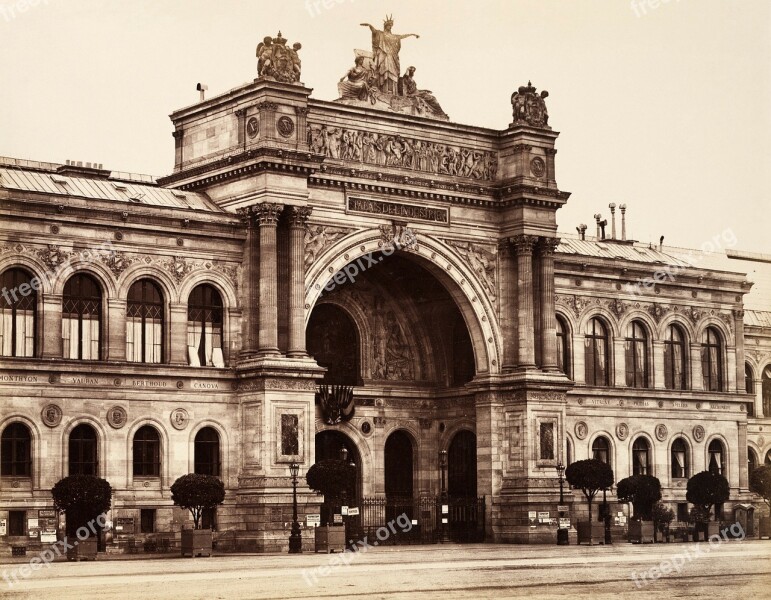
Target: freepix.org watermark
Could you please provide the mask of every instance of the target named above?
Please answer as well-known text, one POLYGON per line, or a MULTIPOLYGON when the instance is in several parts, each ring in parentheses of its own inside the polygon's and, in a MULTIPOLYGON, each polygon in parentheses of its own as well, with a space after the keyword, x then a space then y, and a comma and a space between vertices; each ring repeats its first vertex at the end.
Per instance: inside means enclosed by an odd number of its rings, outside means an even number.
POLYGON ((674 555, 670 558, 662 560, 659 564, 641 572, 633 571, 630 576, 638 589, 663 577, 675 573, 680 573, 686 565, 716 549, 720 548, 722 544, 732 538, 740 541, 745 539, 746 535, 740 523, 736 522, 729 527, 724 527, 719 534, 714 534, 708 538, 708 544, 700 543, 695 543, 691 545, 682 552, 674 555))
POLYGON ((309 587, 318 584, 320 578, 329 576, 336 571, 351 564, 362 554, 384 542, 397 532, 397 527, 400 532, 405 533, 409 532, 413 527, 412 522, 406 513, 403 513, 375 531, 375 540, 370 541, 367 536, 356 542, 349 541, 352 551, 345 551, 331 558, 326 566, 321 566, 311 569, 304 569, 302 575, 309 587))
POLYGON ((630 5, 637 18, 648 14, 648 10, 652 11, 660 7, 660 6, 672 3, 680 3, 680 0, 631 0, 630 5))
POLYGON ((325 10, 331 10, 336 6, 345 3, 351 3, 356 0, 305 0, 305 7, 310 16, 314 18, 322 13, 322 8, 325 10))
POLYGON ((58 557, 65 555, 67 551, 76 547, 82 541, 92 536, 105 527, 107 520, 106 515, 100 515, 75 531, 75 540, 65 537, 33 557, 28 563, 14 569, 10 572, 3 570, 2 577, 6 584, 10 588, 19 583, 19 579, 27 579, 33 573, 44 567, 49 568, 51 563, 58 557))
POLYGON ((697 268, 704 258, 718 252, 723 252, 728 248, 733 248, 739 242, 731 228, 727 228, 722 232, 705 241, 698 250, 691 251, 685 256, 681 258, 687 265, 667 265, 658 270, 650 277, 640 278, 635 282, 625 284, 625 291, 639 296, 643 294, 645 290, 649 290, 659 283, 666 281, 674 281, 677 275, 685 268, 697 268))
POLYGON ((376 253, 371 252, 348 264, 336 273, 324 287, 323 291, 330 292, 334 290, 336 286, 347 282, 354 283, 357 276, 380 262, 386 257, 390 256, 397 250, 413 248, 417 245, 417 238, 414 232, 408 228, 404 228, 399 235, 395 236, 392 241, 385 243, 378 253, 381 256, 376 256, 376 253))
POLYGON ((41 5, 48 5, 50 0, 17 0, 14 2, 9 2, 0 4, 0 15, 6 22, 10 22, 22 15, 32 8, 35 8, 41 5))

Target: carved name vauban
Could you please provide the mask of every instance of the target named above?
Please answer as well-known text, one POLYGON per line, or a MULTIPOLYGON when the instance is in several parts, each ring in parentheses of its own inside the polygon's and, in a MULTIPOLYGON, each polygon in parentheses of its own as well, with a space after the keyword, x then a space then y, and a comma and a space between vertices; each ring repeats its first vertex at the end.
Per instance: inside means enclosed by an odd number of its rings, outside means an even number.
POLYGON ((348 210, 354 212, 379 215, 385 215, 391 217, 401 217, 410 220, 419 220, 431 222, 449 224, 449 210, 441 208, 435 208, 417 205, 395 203, 376 200, 348 197, 348 210))

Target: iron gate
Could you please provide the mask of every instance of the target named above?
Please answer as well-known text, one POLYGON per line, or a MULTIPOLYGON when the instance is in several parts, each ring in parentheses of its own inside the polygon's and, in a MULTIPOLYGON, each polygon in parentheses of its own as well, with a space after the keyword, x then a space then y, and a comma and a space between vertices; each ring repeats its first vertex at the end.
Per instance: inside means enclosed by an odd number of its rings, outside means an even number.
MULTIPOLYGON (((427 544, 439 542, 442 536, 442 505, 440 498, 428 496, 418 498, 377 496, 363 498, 359 505, 360 515, 344 517, 347 539, 355 541, 362 539, 366 536, 369 543, 377 540, 379 544, 427 544)), ((447 538, 452 542, 465 543, 474 543, 483 542, 485 538, 485 497, 477 498, 454 498, 447 501, 448 512, 445 516, 448 521, 446 525, 447 538)))

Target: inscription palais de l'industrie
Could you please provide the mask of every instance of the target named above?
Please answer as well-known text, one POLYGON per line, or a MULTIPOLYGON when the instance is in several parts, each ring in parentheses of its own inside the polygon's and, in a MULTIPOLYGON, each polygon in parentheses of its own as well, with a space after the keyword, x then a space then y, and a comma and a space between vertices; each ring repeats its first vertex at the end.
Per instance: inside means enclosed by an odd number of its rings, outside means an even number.
POLYGON ((348 211, 395 217, 401 217, 411 220, 419 220, 447 224, 449 220, 448 210, 443 208, 436 208, 410 204, 395 203, 377 200, 349 197, 348 200, 348 211))

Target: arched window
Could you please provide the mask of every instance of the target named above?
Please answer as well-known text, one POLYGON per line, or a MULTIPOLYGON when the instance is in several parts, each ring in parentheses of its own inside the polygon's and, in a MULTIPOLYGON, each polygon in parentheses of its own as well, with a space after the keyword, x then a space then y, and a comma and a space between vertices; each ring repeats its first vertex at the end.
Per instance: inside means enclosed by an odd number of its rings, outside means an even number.
POLYGON ((566 459, 565 466, 568 466, 573 463, 573 449, 571 441, 568 439, 566 439, 566 459))
POLYGON ((569 329, 563 319, 558 315, 556 318, 557 354, 557 364, 561 371, 571 378, 570 346, 568 333, 569 329))
POLYGON ((648 441, 644 438, 638 438, 633 445, 633 475, 650 475, 650 447, 648 441))
POLYGON ((755 385, 753 369, 749 363, 745 363, 745 392, 748 394, 755 394, 755 385))
POLYGON ((0 439, 0 475, 11 477, 31 477, 31 434, 27 426, 16 421, 5 428, 0 439))
POLYGON ((198 474, 220 476, 220 440, 218 432, 213 427, 204 427, 196 434, 194 442, 194 472, 198 474))
POLYGON ((33 357, 35 353, 35 322, 37 299, 36 291, 40 283, 37 278, 20 269, 10 269, 0 274, 0 356, 11 357, 33 357))
POLYGON ((754 470, 758 467, 758 459, 757 455, 754 450, 750 447, 748 447, 748 476, 750 476, 754 470))
POLYGON ((209 284, 202 284, 193 289, 188 300, 188 352, 190 364, 194 366, 207 366, 224 367, 224 361, 222 348, 223 326, 223 304, 219 292, 209 284))
POLYGON ((667 329, 664 344, 664 365, 665 387, 668 389, 686 389, 685 346, 685 337, 681 329, 676 325, 670 325, 667 329))
POLYGON ((163 362, 164 305, 162 292, 157 284, 148 279, 142 279, 133 283, 128 293, 127 316, 126 356, 128 361, 146 363, 159 363, 163 362))
POLYGON ((703 388, 706 391, 722 391, 723 387, 723 366, 721 337, 714 328, 709 327, 702 334, 701 354, 702 366, 703 388))
POLYGON ((360 348, 359 333, 354 321, 346 311, 334 304, 320 304, 313 309, 306 330, 306 342, 309 355, 313 357, 319 365, 327 369, 322 383, 330 385, 358 385, 360 381, 360 348))
POLYGON ((629 387, 640 388, 647 388, 649 379, 648 372, 648 343, 646 330, 639 321, 634 321, 628 326, 625 344, 625 354, 626 384, 629 387))
POLYGON ((596 386, 608 386, 610 381, 609 374, 608 343, 608 336, 606 327, 600 319, 593 318, 588 322, 585 337, 585 377, 587 385, 596 386))
POLYGON ((718 440, 714 440, 709 444, 708 451, 709 456, 708 463, 708 468, 709 472, 717 474, 725 475, 725 460, 723 444, 718 440))
POLYGON ((133 442, 133 473, 135 477, 160 477, 160 438, 156 429, 148 425, 144 425, 135 434, 133 442))
POLYGON ((98 467, 97 460, 97 437, 95 429, 87 424, 80 424, 70 433, 69 440, 69 475, 87 475, 96 476, 98 467))
POLYGON ((765 465, 771 465, 771 450, 769 450, 766 455, 765 458, 765 465))
POLYGON ((763 412, 765 416, 771 415, 771 365, 767 365, 762 372, 761 384, 762 390, 763 412))
POLYGON ((610 444, 607 438, 601 436, 595 439, 592 445, 592 455, 593 459, 599 460, 609 465, 610 467, 610 444))
POLYGON ((673 441, 671 449, 671 473, 673 478, 689 478, 689 470, 688 449, 684 440, 680 438, 673 441))
POLYGON ((63 296, 62 325, 63 351, 64 358, 86 360, 100 360, 100 343, 102 300, 102 291, 96 280, 87 274, 77 274, 70 278, 65 285, 63 296))

